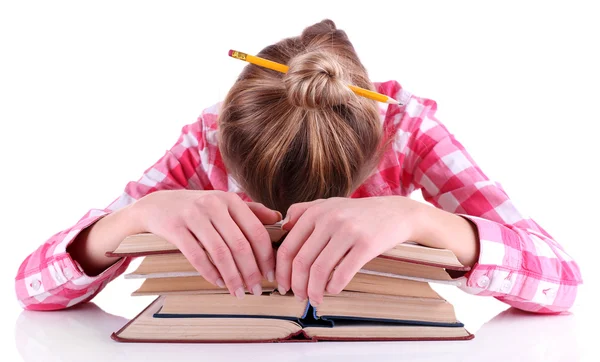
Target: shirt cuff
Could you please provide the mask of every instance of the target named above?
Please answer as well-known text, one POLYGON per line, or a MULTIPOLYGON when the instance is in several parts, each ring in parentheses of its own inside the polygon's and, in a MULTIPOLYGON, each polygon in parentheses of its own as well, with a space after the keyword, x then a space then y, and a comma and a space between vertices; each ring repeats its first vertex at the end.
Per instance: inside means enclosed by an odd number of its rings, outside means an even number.
POLYGON ((90 276, 86 274, 81 266, 72 257, 66 250, 81 232, 91 225, 95 223, 105 216, 110 212, 96 210, 93 215, 81 221, 65 237, 55 249, 55 260, 53 264, 49 269, 57 286, 63 285, 70 282, 75 287, 83 289, 87 287, 91 288, 88 293, 93 294, 114 277, 129 262, 129 258, 121 258, 97 276, 90 276))
POLYGON ((515 285, 522 262, 521 242, 517 233, 509 227, 490 220, 470 215, 458 214, 473 223, 477 227, 479 242, 479 254, 477 262, 465 276, 466 280, 459 288, 470 294, 487 295, 509 294, 515 285))

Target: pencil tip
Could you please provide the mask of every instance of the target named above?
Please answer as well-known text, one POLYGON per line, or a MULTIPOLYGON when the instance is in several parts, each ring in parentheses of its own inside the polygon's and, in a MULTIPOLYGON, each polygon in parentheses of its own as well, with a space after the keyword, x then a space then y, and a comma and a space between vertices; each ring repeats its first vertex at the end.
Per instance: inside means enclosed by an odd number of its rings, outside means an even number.
POLYGON ((388 97, 387 103, 392 104, 399 105, 399 102, 396 100, 390 97, 388 97))

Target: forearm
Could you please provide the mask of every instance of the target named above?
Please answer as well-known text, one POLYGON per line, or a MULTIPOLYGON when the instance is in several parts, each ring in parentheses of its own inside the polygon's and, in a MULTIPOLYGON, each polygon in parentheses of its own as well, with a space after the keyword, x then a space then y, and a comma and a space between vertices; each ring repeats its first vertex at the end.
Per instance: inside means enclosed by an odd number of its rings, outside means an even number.
POLYGON ((142 232, 141 228, 138 224, 132 211, 132 204, 107 215, 85 229, 76 237, 67 249, 67 251, 71 256, 82 268, 85 273, 90 276, 96 276, 115 263, 120 258, 108 257, 104 254, 108 251, 114 250, 125 237, 142 232))
POLYGON ((477 261, 479 256, 479 238, 477 234, 477 228, 467 219, 455 214, 424 204, 420 203, 415 216, 414 228, 412 241, 430 247, 448 249, 454 252, 458 259, 463 265, 472 267, 477 261))

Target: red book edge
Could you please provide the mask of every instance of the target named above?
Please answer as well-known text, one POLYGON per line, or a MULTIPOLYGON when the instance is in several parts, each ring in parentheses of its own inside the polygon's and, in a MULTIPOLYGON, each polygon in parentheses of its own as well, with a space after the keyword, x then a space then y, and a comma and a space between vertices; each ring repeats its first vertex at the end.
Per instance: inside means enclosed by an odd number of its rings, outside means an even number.
POLYGON ((358 338, 336 337, 328 337, 320 338, 310 337, 302 330, 296 333, 291 334, 285 338, 280 339, 234 340, 196 340, 144 339, 130 339, 117 336, 122 332, 136 319, 157 302, 160 297, 157 297, 154 301, 147 306, 135 317, 128 322, 116 332, 111 333, 111 339, 117 342, 124 343, 237 343, 278 343, 301 342, 336 341, 451 341, 470 340, 474 338, 474 335, 467 331, 468 335, 463 337, 442 337, 420 338, 413 337, 401 338, 388 338, 384 337, 374 338, 358 338))

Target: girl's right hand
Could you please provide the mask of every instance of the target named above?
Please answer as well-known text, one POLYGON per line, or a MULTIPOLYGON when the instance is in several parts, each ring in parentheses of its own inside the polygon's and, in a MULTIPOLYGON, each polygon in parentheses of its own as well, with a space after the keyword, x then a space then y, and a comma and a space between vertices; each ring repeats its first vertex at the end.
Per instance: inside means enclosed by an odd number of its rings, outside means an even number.
POLYGON ((270 281, 274 281, 274 271, 275 265, 274 254, 269 234, 264 225, 278 222, 281 218, 281 214, 257 203, 246 203, 235 193, 219 191, 168 190, 151 193, 132 204, 133 213, 143 231, 161 236, 176 246, 202 276, 208 281, 220 287, 227 287, 231 294, 241 299, 245 294, 244 286, 256 296, 262 293, 261 281, 264 277, 270 281))

